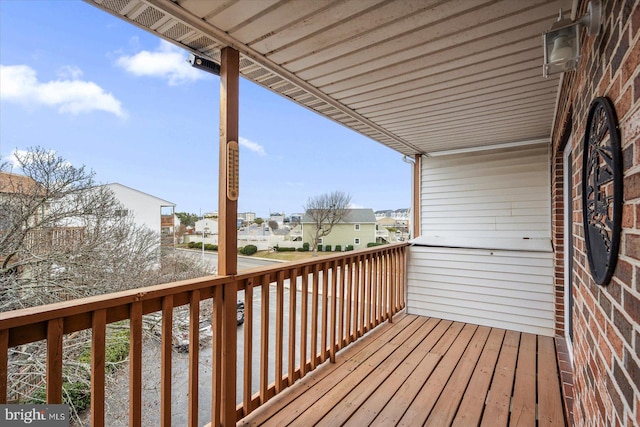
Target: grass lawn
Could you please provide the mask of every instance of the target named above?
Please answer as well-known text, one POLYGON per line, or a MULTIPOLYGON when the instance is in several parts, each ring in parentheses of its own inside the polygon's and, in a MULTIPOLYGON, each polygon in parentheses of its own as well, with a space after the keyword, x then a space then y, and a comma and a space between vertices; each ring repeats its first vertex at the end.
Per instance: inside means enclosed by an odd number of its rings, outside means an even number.
MULTIPOLYGON (((294 261, 307 259, 312 258, 314 252, 280 252, 258 251, 252 256, 256 257, 289 261, 294 261)), ((336 252, 317 252, 318 256, 320 257, 333 254, 336 254, 336 252)))

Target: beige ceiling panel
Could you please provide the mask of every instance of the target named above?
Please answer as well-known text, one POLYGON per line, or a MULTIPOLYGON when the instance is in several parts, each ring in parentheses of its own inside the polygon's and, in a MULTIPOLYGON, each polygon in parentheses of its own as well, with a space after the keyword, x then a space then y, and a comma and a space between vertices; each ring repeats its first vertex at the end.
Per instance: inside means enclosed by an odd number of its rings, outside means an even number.
POLYGON ((390 40, 411 34, 416 34, 413 43, 428 40, 424 38, 419 38, 420 31, 445 21, 458 14, 466 13, 477 8, 490 3, 495 0, 454 0, 446 2, 440 2, 433 6, 410 15, 390 25, 375 27, 370 27, 370 31, 353 38, 347 39, 340 43, 329 48, 320 45, 303 57, 288 64, 288 68, 299 73, 324 63, 333 61, 354 52, 384 43, 390 40))
POLYGON ((532 58, 528 51, 509 57, 504 57, 478 64, 474 66, 461 68, 446 73, 406 82, 374 91, 367 92, 361 95, 340 99, 344 103, 358 109, 362 103, 372 103, 378 100, 385 102, 396 98, 400 99, 406 96, 415 96, 423 93, 434 92, 444 88, 449 88, 468 84, 479 80, 484 81, 506 74, 516 74, 526 70, 537 70, 539 75, 540 66, 538 58, 532 58))
POLYGON ((385 0, 359 0, 357 1, 342 1, 336 2, 334 6, 324 9, 304 20, 262 39, 250 46, 263 54, 272 53, 289 45, 295 43, 320 31, 325 31, 340 22, 349 20, 352 17, 373 6, 385 0))
POLYGON ((436 92, 418 95, 409 99, 400 99, 381 104, 365 106, 357 110, 362 114, 366 114, 383 111, 396 110, 405 110, 411 108, 422 102, 437 101, 441 104, 459 98, 468 98, 472 99, 496 91, 505 90, 517 87, 521 87, 539 81, 538 77, 533 70, 525 73, 521 73, 517 76, 506 75, 487 81, 481 81, 468 84, 440 90, 436 92))
POLYGON ((438 0, 428 0, 416 1, 408 1, 378 4, 346 21, 340 23, 326 30, 321 31, 275 52, 270 55, 270 59, 284 63, 292 72, 339 56, 342 46, 346 44, 350 45, 349 51, 358 44, 353 39, 360 40, 360 44, 366 43, 370 44, 376 42, 375 34, 380 34, 378 37, 380 41, 395 35, 384 31, 385 28, 396 32, 409 30, 404 25, 406 18, 400 26, 398 20, 415 14, 422 15, 424 11, 431 12, 433 5, 437 4, 438 0))
POLYGON ((203 18, 223 31, 229 32, 242 27, 246 25, 250 25, 253 20, 262 13, 278 3, 278 0, 261 0, 257 1, 253 1, 237 2, 224 9, 212 14, 212 12, 203 18))
MULTIPOLYGON (((553 13, 546 7, 539 6, 513 15, 496 19, 494 8, 482 8, 466 15, 464 19, 459 19, 452 22, 445 21, 428 27, 349 54, 332 61, 327 61, 315 67, 297 72, 299 76, 317 86, 321 86, 354 75, 363 74, 373 69, 405 61, 431 53, 450 49, 458 45, 485 38, 490 35, 503 33, 516 30, 529 19, 539 23, 540 31, 535 34, 541 41, 541 33, 556 19, 557 10, 553 13), (472 27, 471 20, 476 23, 472 27)), ((516 1, 505 0, 504 9, 517 10, 516 1)), ((466 53, 473 54, 475 49, 469 48, 466 53)), ((513 39, 513 35, 510 39, 504 36, 505 43, 513 39)), ((485 45, 485 50, 494 46, 485 45)), ((516 36, 516 41, 522 38, 516 36)))
POLYGON ((544 80, 533 84, 515 85, 511 84, 510 88, 503 87, 495 91, 489 91, 481 96, 477 94, 444 98, 428 101, 413 104, 411 107, 396 111, 388 110, 381 111, 367 115, 369 117, 377 123, 381 120, 395 120, 410 117, 413 115, 421 114, 426 115, 430 112, 434 112, 449 108, 455 108, 462 105, 466 105, 471 106, 485 101, 489 101, 511 96, 516 97, 520 97, 520 102, 526 102, 529 97, 537 93, 555 93, 557 86, 557 80, 544 80))
POLYGON ((444 73, 449 73, 460 68, 477 66, 488 61, 502 59, 513 62, 520 61, 523 55, 532 57, 532 49, 535 53, 534 57, 538 58, 541 41, 537 38, 528 37, 523 40, 512 42, 494 47, 488 51, 477 51, 470 47, 473 53, 468 53, 469 48, 464 48, 464 53, 460 53, 463 47, 457 46, 449 51, 426 55, 404 62, 373 70, 365 74, 354 76, 348 79, 322 86, 321 89, 337 99, 343 99, 348 97, 382 89, 390 86, 408 81, 444 73))
POLYGON ((234 4, 238 0, 179 0, 175 2, 186 10, 198 17, 198 18, 203 19, 210 15, 219 13, 234 4))
POLYGON ((251 21, 251 25, 246 25, 240 28, 233 30, 230 34, 237 39, 248 45, 254 44, 261 40, 281 31, 310 17, 329 6, 334 0, 317 0, 309 1, 299 0, 286 3, 282 2, 277 5, 280 7, 272 9, 251 21))

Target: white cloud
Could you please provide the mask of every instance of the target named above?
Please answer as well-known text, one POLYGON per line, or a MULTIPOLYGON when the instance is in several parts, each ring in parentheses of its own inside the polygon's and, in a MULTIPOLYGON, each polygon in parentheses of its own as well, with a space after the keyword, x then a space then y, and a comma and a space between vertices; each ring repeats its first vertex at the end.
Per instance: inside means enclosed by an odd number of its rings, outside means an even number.
POLYGON ((242 137, 240 137, 238 141, 240 145, 245 147, 261 156, 266 156, 266 152, 264 148, 264 147, 259 144, 242 137))
POLYGON ((186 55, 185 51, 163 40, 157 50, 153 51, 148 51, 144 50, 134 55, 130 56, 123 55, 116 60, 116 64, 124 69, 128 72, 137 76, 148 76, 164 78, 168 80, 169 85, 177 85, 192 82, 207 77, 207 73, 192 67, 187 61, 186 55))
MULTIPOLYGON (((26 164, 32 163, 34 158, 33 153, 27 150, 21 150, 16 148, 12 151, 10 155, 3 159, 8 162, 15 168, 20 168, 21 164, 18 159, 19 157, 26 164)), ((57 156, 56 151, 52 150, 48 150, 46 153, 47 159, 55 160, 57 156)), ((72 164, 65 160, 64 164, 69 166, 72 164)))
POLYGON ((66 67, 60 70, 60 74, 65 76, 56 81, 44 82, 38 81, 36 73, 31 67, 24 65, 6 66, 0 65, 0 99, 19 103, 28 106, 40 106, 57 107, 59 112, 75 115, 86 113, 98 110, 112 113, 119 117, 126 116, 119 101, 112 95, 93 82, 78 80, 82 75, 82 71, 76 67, 66 67))

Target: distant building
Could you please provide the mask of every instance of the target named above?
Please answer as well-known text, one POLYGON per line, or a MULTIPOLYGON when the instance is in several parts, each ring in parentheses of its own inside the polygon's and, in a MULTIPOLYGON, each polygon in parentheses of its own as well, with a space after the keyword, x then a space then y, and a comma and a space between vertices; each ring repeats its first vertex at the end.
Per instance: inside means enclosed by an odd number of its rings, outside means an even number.
POLYGON ((218 220, 209 218, 205 218, 195 222, 195 234, 202 235, 203 231, 205 235, 218 234, 218 220))
POLYGON ((251 223, 255 221, 256 217, 256 213, 254 212, 246 212, 242 213, 238 213, 238 218, 240 218, 247 222, 251 223))
MULTIPOLYGON (((344 249, 349 245, 353 245, 354 249, 365 248, 367 244, 376 242, 376 219, 372 209, 350 209, 345 219, 334 226, 330 234, 320 239, 318 243, 324 246, 330 245, 333 249, 338 244, 344 249)), ((312 239, 316 228, 315 224, 306 212, 302 220, 302 241, 313 245, 312 239)))
MULTIPOLYGON (((161 236, 163 227, 162 220, 163 215, 173 218, 176 204, 118 183, 113 183, 104 185, 111 190, 116 198, 122 205, 119 215, 131 217, 134 223, 139 226, 144 226, 161 236)), ((166 220, 164 227, 168 227, 166 220)))

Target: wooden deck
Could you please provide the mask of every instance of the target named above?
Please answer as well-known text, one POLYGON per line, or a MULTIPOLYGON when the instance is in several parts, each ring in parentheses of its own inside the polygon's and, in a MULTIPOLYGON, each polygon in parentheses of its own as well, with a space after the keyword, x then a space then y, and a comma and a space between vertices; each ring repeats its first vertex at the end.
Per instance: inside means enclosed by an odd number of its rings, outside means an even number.
POLYGON ((362 426, 369 425, 491 426, 518 425, 523 426, 566 425, 553 338, 431 318, 399 314, 394 319, 394 323, 381 326, 337 355, 335 363, 322 366, 239 422, 240 425, 362 426))

